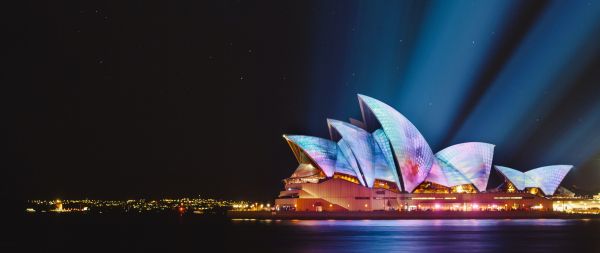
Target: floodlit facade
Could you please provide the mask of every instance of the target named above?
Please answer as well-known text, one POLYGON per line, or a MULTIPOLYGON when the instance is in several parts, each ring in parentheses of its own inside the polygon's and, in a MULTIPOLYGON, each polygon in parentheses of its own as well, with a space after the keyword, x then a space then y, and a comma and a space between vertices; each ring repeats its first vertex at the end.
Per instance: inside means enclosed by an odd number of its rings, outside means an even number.
POLYGON ((559 165, 543 167, 523 173, 506 167, 496 166, 497 170, 506 178, 507 191, 486 192, 492 165, 494 145, 480 142, 461 143, 446 148, 434 154, 425 139, 412 123, 389 105, 368 96, 358 95, 358 99, 363 120, 350 119, 349 123, 331 119, 326 120, 331 139, 299 135, 283 135, 299 164, 292 176, 284 180, 285 188, 276 200, 276 208, 286 210, 309 211, 328 211, 413 210, 459 210, 463 211, 480 210, 537 209, 551 208, 551 202, 543 195, 552 195, 572 166, 559 165), (533 193, 526 189, 534 188, 542 191, 533 193))
POLYGON ((506 187, 510 191, 524 191, 528 188, 534 192, 540 190, 547 195, 553 195, 563 179, 573 166, 569 165, 557 165, 541 167, 525 172, 521 172, 517 170, 506 167, 496 165, 495 167, 505 178, 506 187))

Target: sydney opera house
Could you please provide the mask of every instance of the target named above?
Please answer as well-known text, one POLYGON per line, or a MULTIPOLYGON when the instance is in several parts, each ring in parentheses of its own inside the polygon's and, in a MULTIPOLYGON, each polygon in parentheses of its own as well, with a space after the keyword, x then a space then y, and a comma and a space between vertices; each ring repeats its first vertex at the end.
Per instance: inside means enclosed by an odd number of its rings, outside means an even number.
POLYGON ((488 181, 492 168, 494 145, 480 142, 470 142, 457 144, 433 153, 425 139, 412 123, 389 105, 368 96, 358 95, 358 99, 363 121, 352 119, 348 122, 327 119, 331 139, 299 135, 284 135, 299 165, 289 178, 284 179, 285 189, 281 191, 275 202, 277 210, 304 211, 325 211, 426 210, 450 210, 463 211, 486 210, 551 210, 552 202, 548 197, 553 195, 572 166, 568 165, 545 166, 525 172, 501 166, 494 166, 496 172, 504 177, 504 183, 497 187, 488 188, 488 181))

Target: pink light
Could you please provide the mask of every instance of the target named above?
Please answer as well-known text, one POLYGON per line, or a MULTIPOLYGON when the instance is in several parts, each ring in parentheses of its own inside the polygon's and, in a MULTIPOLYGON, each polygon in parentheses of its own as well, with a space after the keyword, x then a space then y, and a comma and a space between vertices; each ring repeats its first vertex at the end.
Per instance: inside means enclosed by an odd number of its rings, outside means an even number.
POLYGON ((440 208, 440 204, 437 204, 437 202, 434 206, 435 209, 439 209, 440 208))
POLYGON ((474 204, 472 205, 473 209, 478 209, 479 207, 479 205, 478 204, 474 204))

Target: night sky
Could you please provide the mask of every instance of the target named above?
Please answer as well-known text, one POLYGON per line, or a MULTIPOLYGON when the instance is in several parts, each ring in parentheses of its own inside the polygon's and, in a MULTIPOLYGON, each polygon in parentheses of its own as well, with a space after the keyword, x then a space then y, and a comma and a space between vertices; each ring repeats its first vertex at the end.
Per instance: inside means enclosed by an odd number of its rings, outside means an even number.
MULTIPOLYGON (((385 101, 407 117, 424 135, 434 152, 459 142, 480 141, 496 144, 493 164, 509 166, 523 171, 550 164, 575 164, 562 185, 583 190, 600 191, 600 1, 259 1, 191 1, 187 3, 136 1, 92 1, 74 2, 52 1, 34 4, 19 3, 9 10, 25 15, 3 18, 7 27, 9 65, 3 84, 7 152, 2 169, 6 179, 1 194, 26 198, 141 198, 197 196, 239 199, 272 200, 283 186, 281 180, 292 173, 297 164, 281 134, 302 134, 328 137, 326 118, 345 120, 359 117, 357 92, 385 101)), ((488 188, 500 183, 495 171, 488 188)))

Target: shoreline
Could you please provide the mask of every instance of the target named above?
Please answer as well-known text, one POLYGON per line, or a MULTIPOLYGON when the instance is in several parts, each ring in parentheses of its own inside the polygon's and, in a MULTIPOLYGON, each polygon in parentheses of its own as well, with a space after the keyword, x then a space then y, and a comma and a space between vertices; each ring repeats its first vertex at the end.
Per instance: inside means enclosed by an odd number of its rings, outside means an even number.
POLYGON ((267 219, 290 220, 361 220, 365 219, 382 220, 424 219, 600 219, 600 215, 596 214, 574 214, 570 213, 541 211, 537 212, 527 211, 483 211, 479 212, 475 211, 466 212, 456 211, 452 211, 392 212, 377 211, 371 212, 312 212, 308 211, 286 212, 254 211, 228 211, 226 215, 231 219, 267 219))

